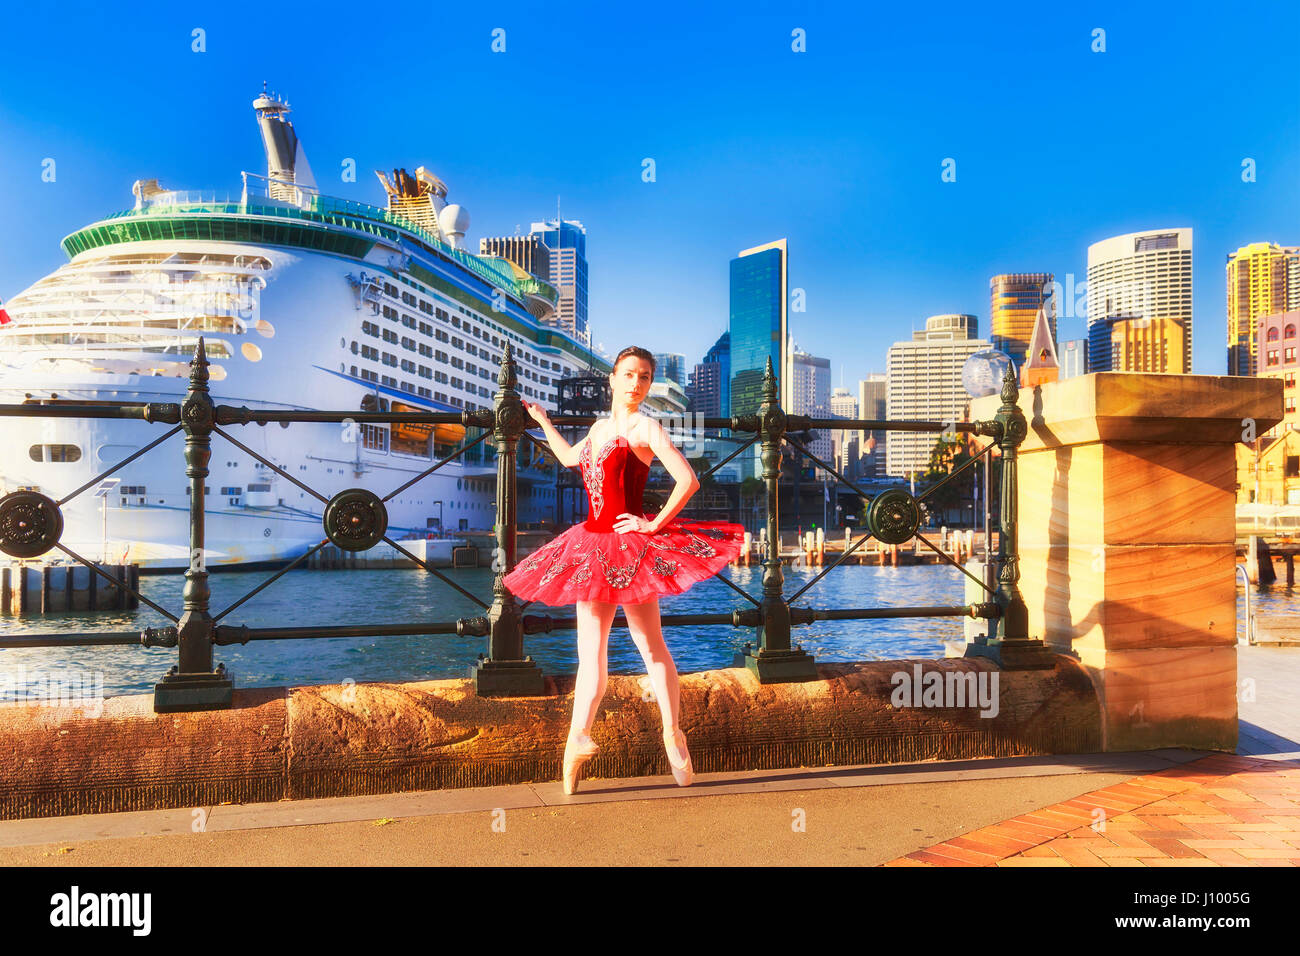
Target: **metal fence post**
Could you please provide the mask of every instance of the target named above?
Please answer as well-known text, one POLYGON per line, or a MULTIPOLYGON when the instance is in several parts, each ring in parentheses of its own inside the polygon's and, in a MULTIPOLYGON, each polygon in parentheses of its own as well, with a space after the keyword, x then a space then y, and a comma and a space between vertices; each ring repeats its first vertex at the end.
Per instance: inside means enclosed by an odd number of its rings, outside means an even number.
POLYGON ((489 624, 488 653, 469 668, 477 693, 482 696, 541 696, 545 691, 545 678, 539 666, 523 653, 523 626, 521 610, 504 584, 503 578, 516 565, 517 499, 517 448, 527 415, 517 391, 517 368, 511 343, 507 342, 502 355, 492 426, 496 445, 496 542, 492 565, 494 571, 493 604, 487 615, 489 624))
POLYGON ((204 557, 205 535, 205 485, 211 453, 211 435, 215 420, 214 407, 208 388, 209 372, 204 343, 200 337, 192 360, 188 392, 181 408, 181 420, 186 436, 185 451, 186 473, 190 481, 190 560, 183 592, 184 610, 178 626, 178 661, 155 687, 154 711, 159 712, 193 711, 229 708, 232 704, 233 684, 222 663, 213 671, 213 641, 215 625, 209 611, 210 590, 204 557))
POLYGON ((986 645, 993 650, 1004 669, 1051 669, 1055 666, 1054 655, 1041 639, 1029 639, 1028 610, 1019 588, 1017 456, 1019 447, 1027 436, 1027 421, 1018 404, 1019 389, 1013 364, 1009 364, 1003 379, 1001 394, 1002 403, 995 418, 1001 425, 1000 447, 1000 501, 997 588, 995 600, 1002 610, 997 629, 997 638, 986 645))
POLYGON ((758 425, 761 436, 763 471, 767 497, 767 522, 768 550, 764 561, 763 596, 760 608, 761 622, 756 631, 758 649, 755 654, 747 644, 745 653, 737 655, 733 665, 746 667, 758 677, 761 683, 795 682, 818 679, 814 658, 799 647, 791 650, 790 639, 791 618, 789 606, 782 593, 784 578, 780 557, 779 484, 782 437, 787 425, 787 413, 779 406, 776 377, 769 356, 763 378, 763 400, 754 424, 758 425))

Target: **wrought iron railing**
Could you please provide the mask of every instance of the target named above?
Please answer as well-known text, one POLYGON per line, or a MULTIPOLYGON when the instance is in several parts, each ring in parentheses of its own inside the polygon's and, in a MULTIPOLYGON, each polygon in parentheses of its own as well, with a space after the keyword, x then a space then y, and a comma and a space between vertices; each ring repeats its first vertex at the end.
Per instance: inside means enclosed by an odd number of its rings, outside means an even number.
MULTIPOLYGON (((188 389, 183 403, 0 405, 0 416, 131 419, 172 426, 158 438, 56 501, 37 491, 17 491, 0 498, 0 551, 14 558, 31 559, 58 550, 167 617, 171 625, 134 631, 17 634, 0 637, 0 648, 135 644, 178 648, 178 661, 154 688, 156 712, 214 709, 231 706, 233 683, 223 664, 214 665, 214 648, 260 640, 448 634, 486 637, 487 650, 470 669, 478 694, 493 696, 538 695, 544 692, 543 672, 524 652, 524 635, 576 627, 575 617, 523 613, 530 602, 518 603, 502 581, 516 563, 517 447, 525 438, 554 459, 548 447, 526 431, 529 420, 517 390, 517 366, 508 342, 501 360, 494 408, 450 413, 435 412, 256 410, 213 403, 208 389, 208 362, 201 338, 192 362, 188 389), (64 504, 183 430, 189 493, 190 559, 179 617, 61 543, 64 504), (447 621, 252 628, 222 621, 250 599, 330 543, 350 552, 366 551, 383 541, 483 609, 483 615, 447 621), (205 561, 205 487, 214 436, 240 449, 323 504, 323 540, 214 616, 205 561), (255 423, 341 422, 457 424, 485 430, 384 496, 357 487, 326 497, 239 440, 233 429, 255 423), (496 442, 496 570, 490 602, 472 593, 389 536, 386 503, 490 437, 496 442)), ((813 418, 785 413, 778 404, 775 376, 769 361, 764 378, 764 399, 756 414, 703 419, 700 427, 750 435, 705 474, 711 474, 759 442, 766 494, 767 541, 761 597, 755 597, 720 573, 717 577, 748 603, 727 613, 662 615, 663 626, 727 625, 755 629, 755 640, 737 660, 766 683, 817 679, 814 657, 791 643, 791 628, 825 620, 965 616, 997 621, 992 637, 971 646, 972 652, 996 657, 1005 667, 1051 667, 1051 656, 1041 641, 1029 640, 1027 611, 1018 587, 1016 455, 1027 429, 1013 372, 1006 372, 997 417, 985 422, 902 422, 813 418), (890 546, 914 539, 969 576, 988 597, 971 605, 818 609, 793 603, 870 538, 890 546), (965 433, 993 438, 984 450, 918 496, 897 488, 870 495, 788 433, 813 428, 965 433), (865 533, 791 596, 785 596, 780 550, 779 476, 783 441, 868 501, 865 533), (977 461, 987 461, 998 448, 1000 500, 996 585, 975 577, 921 532, 926 499, 977 461)), ((589 425, 595 417, 554 416, 556 425, 589 425)))

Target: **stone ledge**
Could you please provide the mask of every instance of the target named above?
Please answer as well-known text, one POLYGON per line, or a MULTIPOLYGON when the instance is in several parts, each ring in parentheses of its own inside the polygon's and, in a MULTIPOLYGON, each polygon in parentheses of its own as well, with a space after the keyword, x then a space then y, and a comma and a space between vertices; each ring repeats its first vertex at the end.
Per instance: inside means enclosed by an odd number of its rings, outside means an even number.
MULTIPOLYGON (((557 781, 571 712, 574 677, 547 678, 549 696, 511 699, 479 698, 468 680, 237 689, 231 710, 180 714, 154 714, 151 694, 108 698, 98 718, 73 707, 49 708, 34 704, 0 709, 0 819, 35 817, 557 781)), ((1075 660, 1059 655, 1054 671, 1007 672, 982 659, 822 663, 817 681, 763 686, 742 667, 681 675, 681 713, 697 772, 804 767, 1101 751, 1101 709, 1090 678, 1075 660), (893 708, 893 673, 998 674, 998 715, 982 718, 978 708, 893 708)), ((657 704, 642 697, 642 676, 612 675, 592 735, 602 750, 587 766, 585 775, 608 778, 668 774, 657 704)))
MULTIPOLYGON (((1243 419, 1255 419, 1255 434, 1262 434, 1283 419, 1283 389, 1281 379, 1203 375, 1098 372, 1019 390, 1018 403, 1030 427, 1020 451, 1029 452, 1100 441, 1155 442, 1178 444, 1234 444, 1243 440, 1243 419)), ((975 399, 971 405, 972 420, 993 419, 1001 402, 997 395, 975 399)))

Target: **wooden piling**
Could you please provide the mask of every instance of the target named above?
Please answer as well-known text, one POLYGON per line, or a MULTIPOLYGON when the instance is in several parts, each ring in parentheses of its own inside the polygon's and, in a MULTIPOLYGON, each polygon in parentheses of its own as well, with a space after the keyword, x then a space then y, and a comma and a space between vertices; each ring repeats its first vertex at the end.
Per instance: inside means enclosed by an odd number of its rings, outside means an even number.
POLYGON ((1261 536, 1251 535, 1248 551, 1248 576, 1251 569, 1250 560, 1253 556, 1255 574, 1251 579, 1254 584, 1270 585, 1276 581, 1276 575, 1272 563, 1271 554, 1267 540, 1261 536))

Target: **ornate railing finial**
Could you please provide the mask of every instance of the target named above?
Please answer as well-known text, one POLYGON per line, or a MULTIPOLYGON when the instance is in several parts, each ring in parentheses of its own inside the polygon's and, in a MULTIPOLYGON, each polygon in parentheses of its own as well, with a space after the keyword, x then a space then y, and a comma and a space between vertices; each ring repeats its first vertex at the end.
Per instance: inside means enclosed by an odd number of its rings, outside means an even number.
POLYGON ((1017 406, 1019 389, 1014 362, 1009 360, 1003 378, 1000 396, 1003 403, 1002 410, 1009 410, 1008 406, 1017 406))
POLYGON ((193 390, 207 391, 209 379, 209 363, 206 353, 204 338, 200 336, 190 364, 191 370, 189 381, 189 386, 193 390))
POLYGON ((517 386, 517 364, 514 358, 512 344, 506 340, 498 373, 498 384, 501 388, 514 390, 517 386))
POLYGON ((778 401, 777 382, 770 354, 766 360, 766 364, 762 384, 764 399, 765 402, 774 404, 778 401))

